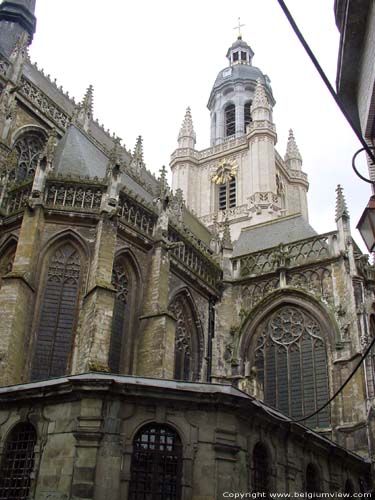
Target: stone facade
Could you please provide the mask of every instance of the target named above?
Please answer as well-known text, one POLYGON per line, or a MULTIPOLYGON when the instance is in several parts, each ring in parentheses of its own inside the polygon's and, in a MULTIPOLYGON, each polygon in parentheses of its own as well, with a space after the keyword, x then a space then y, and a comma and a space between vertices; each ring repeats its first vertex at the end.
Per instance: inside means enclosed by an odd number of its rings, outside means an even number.
POLYGON ((301 171, 302 160, 291 131, 284 161, 275 150, 276 135, 272 117, 273 98, 268 79, 256 68, 257 79, 246 80, 253 54, 249 46, 239 39, 228 52, 233 74, 240 77, 235 91, 225 87, 230 80, 219 80, 212 93, 212 147, 202 152, 194 151, 195 137, 189 109, 180 132, 178 150, 172 155, 173 191, 168 185, 164 168, 157 179, 144 166, 141 137, 132 152, 126 150, 115 136, 109 136, 93 118, 93 87, 89 87, 80 103, 75 103, 29 62, 27 51, 35 3, 20 0, 0 4, 0 143, 0 454, 0 498, 8 498, 15 483, 12 450, 20 446, 27 455, 20 472, 26 494, 17 489, 11 498, 60 499, 137 499, 148 486, 150 498, 209 500, 225 497, 223 492, 285 491, 363 491, 370 488, 369 463, 373 453, 374 357, 368 357, 345 388, 324 411, 319 408, 339 390, 361 358, 374 334, 374 271, 351 237, 349 216, 341 187, 337 191, 336 230, 320 236, 307 224, 307 176, 301 171), (222 106, 244 106, 231 115, 239 127, 234 137, 224 138, 225 115, 222 106), (153 439, 159 443, 158 453, 145 457, 142 450, 152 450, 153 439), (144 465, 152 455, 152 470, 145 475, 144 465), (158 468, 163 459, 171 473, 158 468), (233 176, 236 181, 234 198, 230 190, 233 176), (172 447, 166 457, 163 439, 172 447), (241 129, 246 114, 250 122, 241 129), (242 63, 237 65, 236 50, 242 63))

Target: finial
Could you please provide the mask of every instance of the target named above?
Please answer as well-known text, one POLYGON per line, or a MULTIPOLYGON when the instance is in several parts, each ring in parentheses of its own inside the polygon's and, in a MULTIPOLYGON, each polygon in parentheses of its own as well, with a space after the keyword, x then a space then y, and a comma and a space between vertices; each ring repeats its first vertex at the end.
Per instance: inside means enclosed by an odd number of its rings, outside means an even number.
POLYGON ((241 27, 244 27, 245 25, 246 24, 241 24, 240 19, 240 17, 238 17, 238 25, 232 29, 238 29, 238 39, 242 39, 241 31, 241 27))
POLYGON ((85 95, 82 101, 82 106, 85 111, 90 114, 90 118, 92 117, 93 111, 93 86, 90 84, 86 91, 85 95))
POLYGON ((167 197, 169 190, 166 173, 167 174, 166 166, 165 168, 164 164, 160 170, 159 185, 159 196, 161 200, 163 200, 167 197))
POLYGON ((144 159, 143 154, 143 140, 141 135, 139 135, 136 142, 134 149, 133 155, 132 156, 131 167, 135 168, 135 170, 138 170, 145 167, 144 159))
POLYGON ((345 199, 341 185, 338 185, 336 189, 336 221, 341 218, 344 217, 349 218, 349 212, 346 203, 345 199))
POLYGON ((184 119, 181 126, 178 138, 178 143, 180 148, 190 148, 194 149, 196 141, 196 135, 194 130, 192 118, 191 111, 190 107, 187 107, 184 119))
POLYGON ((293 131, 294 130, 290 129, 288 138, 287 147, 286 153, 284 159, 286 162, 290 160, 297 160, 302 161, 302 158, 297 145, 294 136, 293 131))

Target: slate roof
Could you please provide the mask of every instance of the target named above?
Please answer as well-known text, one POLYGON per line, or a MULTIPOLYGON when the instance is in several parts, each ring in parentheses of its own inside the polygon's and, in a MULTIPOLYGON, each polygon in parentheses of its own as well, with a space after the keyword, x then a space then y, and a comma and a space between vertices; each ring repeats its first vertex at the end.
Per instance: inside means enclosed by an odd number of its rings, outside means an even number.
POLYGON ((305 218, 300 213, 290 216, 260 224, 252 227, 242 229, 239 238, 234 244, 233 258, 277 246, 281 243, 289 243, 318 235, 317 232, 313 229, 305 218))

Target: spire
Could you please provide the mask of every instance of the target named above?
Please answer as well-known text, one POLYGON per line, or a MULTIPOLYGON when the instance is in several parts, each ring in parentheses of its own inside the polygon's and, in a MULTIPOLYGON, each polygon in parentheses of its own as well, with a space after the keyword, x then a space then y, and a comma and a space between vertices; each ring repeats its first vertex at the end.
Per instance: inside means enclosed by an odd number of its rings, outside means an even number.
POLYGON ((6 51, 8 56, 12 50, 17 39, 23 31, 27 33, 29 37, 29 43, 31 43, 36 28, 35 7, 36 0, 5 0, 0 5, 0 43, 6 51))
POLYGON ((143 140, 141 135, 139 135, 136 142, 134 149, 133 156, 131 163, 131 166, 137 171, 145 167, 145 165, 143 155, 143 140))
POLYGON ((77 105, 74 117, 74 121, 79 125, 83 127, 86 132, 89 130, 90 123, 93 117, 93 86, 89 85, 87 89, 83 99, 81 103, 77 105))
POLYGON ((349 219, 349 213, 343 192, 343 188, 339 184, 336 189, 336 221, 343 217, 349 219))
POLYGON ((179 132, 178 140, 179 148, 189 148, 194 149, 196 142, 196 135, 194 131, 193 124, 190 107, 187 107, 184 119, 179 132))

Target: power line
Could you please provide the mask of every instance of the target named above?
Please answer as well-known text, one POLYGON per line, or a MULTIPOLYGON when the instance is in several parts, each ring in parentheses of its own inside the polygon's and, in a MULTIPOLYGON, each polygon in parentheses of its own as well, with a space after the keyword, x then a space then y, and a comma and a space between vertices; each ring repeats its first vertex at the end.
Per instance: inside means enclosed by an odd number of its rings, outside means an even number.
POLYGON ((374 154, 369 147, 363 137, 361 132, 351 118, 343 106, 337 94, 328 79, 319 63, 302 34, 283 0, 277 0, 280 6, 288 20, 292 28, 314 65, 336 103, 356 135, 373 164, 375 164, 375 158, 374 154))

